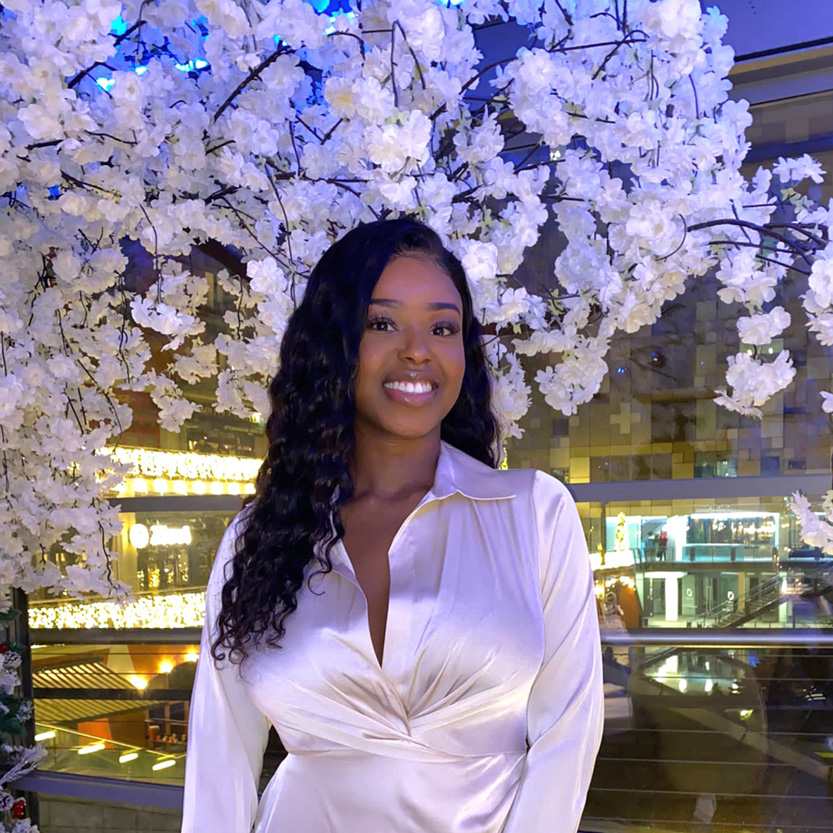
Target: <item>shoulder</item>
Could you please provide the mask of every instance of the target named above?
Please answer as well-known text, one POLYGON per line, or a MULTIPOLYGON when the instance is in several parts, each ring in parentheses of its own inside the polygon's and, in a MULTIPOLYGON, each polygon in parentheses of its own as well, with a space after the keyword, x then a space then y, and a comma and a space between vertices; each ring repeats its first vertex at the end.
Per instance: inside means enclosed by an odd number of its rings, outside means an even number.
POLYGON ((527 469, 531 474, 531 486, 532 498, 537 510, 543 511, 550 507, 575 508, 575 502, 566 485, 555 477, 543 471, 535 469, 527 469))
POLYGON ((566 533, 569 528, 582 528, 576 504, 566 485, 552 475, 537 469, 527 469, 530 480, 530 491, 531 505, 536 525, 542 542, 551 539, 553 535, 566 533))
POLYGON ((454 479, 456 486, 469 496, 479 498, 523 497, 529 494, 532 484, 533 469, 499 469, 493 468, 480 460, 449 444, 445 444, 454 479))
POLYGON ((528 469, 531 475, 531 505, 534 516, 534 526, 537 532, 539 560, 542 578, 546 584, 551 583, 566 569, 581 575, 588 569, 590 564, 584 530, 576 503, 565 484, 550 474, 536 469, 528 469))

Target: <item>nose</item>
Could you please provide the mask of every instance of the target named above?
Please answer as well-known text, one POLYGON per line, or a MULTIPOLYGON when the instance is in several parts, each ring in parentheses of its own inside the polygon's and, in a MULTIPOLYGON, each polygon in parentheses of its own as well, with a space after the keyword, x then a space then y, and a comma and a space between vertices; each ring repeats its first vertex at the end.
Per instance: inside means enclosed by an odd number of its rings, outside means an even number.
POLYGON ((403 330, 403 336, 402 343, 399 350, 400 359, 410 359, 414 361, 424 361, 430 357, 430 351, 428 345, 429 334, 422 332, 416 328, 407 328, 403 330))

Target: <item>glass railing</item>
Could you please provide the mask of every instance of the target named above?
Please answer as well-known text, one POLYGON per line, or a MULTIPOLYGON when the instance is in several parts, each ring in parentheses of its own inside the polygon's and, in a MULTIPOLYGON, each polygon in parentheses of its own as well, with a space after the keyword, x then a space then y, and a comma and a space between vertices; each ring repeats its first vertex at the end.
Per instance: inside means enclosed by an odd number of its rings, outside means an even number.
MULTIPOLYGON (((39 767, 39 771, 153 784, 183 785, 189 708, 199 650, 199 633, 192 629, 147 632, 137 638, 147 641, 117 642, 130 637, 122 631, 91 629, 73 635, 71 644, 47 644, 69 636, 69 632, 32 630, 34 644, 32 652, 35 711, 35 738, 50 752, 39 767)), ((266 755, 262 787, 286 754, 274 732, 266 755)))
POLYGON ((770 544, 712 543, 688 543, 680 546, 678 553, 669 549, 647 544, 642 544, 632 549, 635 565, 661 565, 665 563, 707 563, 720 564, 745 561, 774 563, 777 559, 779 551, 770 544))
POLYGON ((833 632, 740 631, 690 631, 608 634, 604 637, 605 733, 584 815, 582 830, 603 833, 628 830, 663 833, 698 831, 812 833, 833 830, 833 800, 831 796, 831 764, 833 760, 833 632))
MULTIPOLYGON (((688 833, 694 831, 817 833, 833 831, 831 765, 833 761, 833 631, 824 629, 755 629, 662 629, 603 633, 605 731, 581 829, 587 833, 688 833)), ((139 793, 158 784, 183 784, 188 707, 195 666, 194 632, 154 635, 152 644, 114 642, 115 634, 88 632, 88 639, 104 644, 40 646, 34 650, 37 733, 50 752, 39 772, 81 776, 132 782, 139 793)), ((269 743, 261 784, 262 790, 285 754, 274 732, 269 743)))

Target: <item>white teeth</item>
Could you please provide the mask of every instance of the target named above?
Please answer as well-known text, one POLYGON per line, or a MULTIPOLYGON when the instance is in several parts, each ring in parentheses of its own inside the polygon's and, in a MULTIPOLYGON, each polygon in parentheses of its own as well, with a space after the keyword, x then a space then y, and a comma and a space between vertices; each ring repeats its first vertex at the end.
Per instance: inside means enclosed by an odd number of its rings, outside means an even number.
POLYGON ((418 383, 388 382, 384 384, 384 387, 401 390, 410 393, 426 393, 431 391, 432 387, 430 384, 418 383))

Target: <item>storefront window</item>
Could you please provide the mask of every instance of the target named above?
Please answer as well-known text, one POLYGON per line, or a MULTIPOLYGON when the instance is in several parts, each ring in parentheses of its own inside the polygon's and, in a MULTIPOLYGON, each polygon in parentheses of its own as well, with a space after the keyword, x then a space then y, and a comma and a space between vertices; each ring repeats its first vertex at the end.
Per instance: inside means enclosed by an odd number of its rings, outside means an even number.
POLYGON ((712 500, 639 501, 635 503, 579 504, 590 546, 600 614, 604 626, 604 601, 610 601, 622 611, 623 623, 628 630, 644 627, 816 627, 833 621, 833 612, 824 595, 829 589, 828 562, 819 551, 801 544, 795 519, 784 497, 763 497, 720 501, 712 500))
POLYGON ((125 530, 118 544, 120 554, 117 563, 118 577, 127 582, 139 593, 175 589, 204 589, 212 566, 219 542, 234 513, 208 512, 197 514, 174 512, 138 512, 121 514, 125 530))

